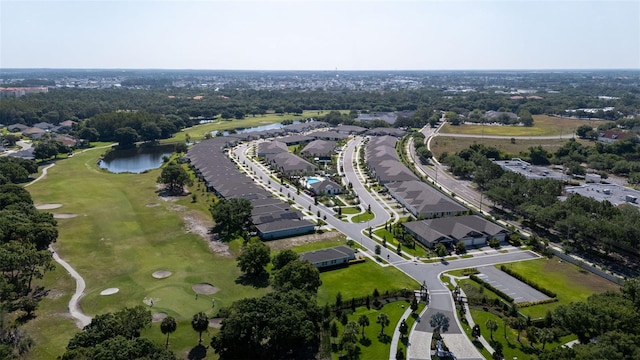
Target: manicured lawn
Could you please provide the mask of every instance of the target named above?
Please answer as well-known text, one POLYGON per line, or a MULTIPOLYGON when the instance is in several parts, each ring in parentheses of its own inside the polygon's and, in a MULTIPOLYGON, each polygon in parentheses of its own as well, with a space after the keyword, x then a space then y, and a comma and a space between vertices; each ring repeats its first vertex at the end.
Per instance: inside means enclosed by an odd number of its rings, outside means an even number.
POLYGON ((351 218, 351 222, 355 223, 364 222, 371 220, 376 216, 372 213, 366 212, 367 211, 364 212, 359 214, 351 218))
POLYGON ((328 303, 334 303, 338 292, 342 294, 343 301, 348 301, 352 298, 357 297, 362 297, 373 294, 373 290, 377 288, 380 293, 384 293, 386 290, 403 289, 414 289, 419 288, 419 284, 413 279, 393 267, 383 267, 376 264, 371 260, 367 259, 364 263, 353 264, 348 267, 327 271, 321 273, 322 286, 318 290, 318 303, 321 307, 328 303))
POLYGON ((577 301, 584 301, 589 296, 595 293, 599 293, 610 290, 615 291, 619 290, 619 286, 592 273, 585 271, 574 265, 555 258, 549 259, 544 258, 540 259, 507 264, 513 271, 530 278, 541 286, 555 292, 558 296, 558 302, 522 308, 521 312, 534 318, 544 317, 547 310, 551 310, 562 304, 567 304, 577 301))
MULTIPOLYGON (((387 248, 395 249, 400 242, 387 230, 383 228, 373 231, 373 233, 383 239, 384 239, 386 235, 387 244, 387 248)), ((413 248, 402 246, 402 250, 407 253, 413 256, 418 256, 422 257, 426 256, 426 250, 418 245, 413 248)))
POLYGON ((534 125, 530 127, 516 126, 472 125, 467 125, 453 126, 449 124, 445 124, 440 131, 444 133, 462 134, 487 135, 516 136, 549 136, 575 133, 575 131, 579 126, 587 124, 595 127, 608 122, 604 121, 599 121, 581 120, 551 117, 546 115, 533 115, 534 125))
MULTIPOLYGON (((396 326, 402 315, 406 310, 410 304, 408 301, 395 301, 384 305, 380 310, 370 309, 363 307, 356 308, 356 311, 348 316, 348 321, 353 321, 358 322, 358 318, 362 315, 366 315, 369 319, 370 326, 365 327, 365 339, 362 338, 362 329, 360 329, 357 346, 360 350, 360 359, 387 359, 390 351, 390 343, 396 326), (384 330, 384 334, 389 337, 382 341, 378 338, 381 328, 381 326, 375 322, 379 313, 384 313, 388 316, 390 321, 388 326, 384 330)), ((337 341, 338 343, 343 331, 344 327, 338 320, 338 337, 337 341)), ((338 359, 342 352, 332 354, 332 359, 338 359)), ((404 353, 406 354, 406 349, 399 343, 403 348, 404 353)))
MULTIPOLYGON (((439 137, 434 137, 430 144, 432 152, 437 159, 443 152, 456 153, 474 144, 482 144, 494 147, 504 153, 510 154, 513 156, 519 156, 520 152, 527 151, 530 147, 541 146, 549 152, 555 152, 566 143, 569 139, 545 139, 533 140, 517 139, 515 143, 511 143, 510 139, 469 138, 439 137)), ((589 142, 585 140, 577 139, 577 141, 584 144, 589 142)))
MULTIPOLYGON (((210 250, 206 241, 192 232, 194 223, 211 223, 206 196, 201 194, 198 202, 192 204, 190 196, 174 199, 158 197, 155 181, 161 170, 155 170, 142 174, 110 174, 96 167, 96 162, 103 149, 77 154, 51 168, 46 179, 28 187, 36 204, 59 203, 63 207, 50 211, 79 215, 74 218, 58 220, 59 237, 55 246, 61 257, 65 259, 85 278, 87 289, 80 305, 87 314, 94 315, 142 304, 145 298, 154 298, 153 312, 165 312, 178 319, 178 330, 172 336, 175 350, 182 354, 196 345, 196 339, 190 325, 191 316, 200 310, 211 314, 211 298, 217 300, 214 312, 238 299, 261 295, 267 292, 268 288, 256 288, 235 283, 240 273, 232 256, 217 255, 210 250), (215 295, 201 295, 197 301, 191 286, 200 282, 210 283, 220 290, 215 295), (170 270, 173 274, 169 278, 158 280, 150 275, 157 270, 170 270), (112 287, 121 289, 117 294, 106 296, 98 295, 102 290, 112 287)), ((72 320, 60 316, 66 309, 66 301, 56 300, 53 304, 43 306, 29 326, 34 329, 33 337, 47 340, 37 343, 33 353, 50 355, 45 359, 61 355, 67 342, 75 332, 72 320)), ((64 284, 60 291, 60 299, 68 299, 75 284, 66 276, 55 284, 64 284)), ((160 333, 157 323, 148 331, 160 333)), ((231 252, 240 247, 232 243, 231 252)))
POLYGON ((350 207, 342 207, 341 210, 343 215, 356 214, 360 213, 361 211, 362 210, 358 207, 348 206, 350 207))

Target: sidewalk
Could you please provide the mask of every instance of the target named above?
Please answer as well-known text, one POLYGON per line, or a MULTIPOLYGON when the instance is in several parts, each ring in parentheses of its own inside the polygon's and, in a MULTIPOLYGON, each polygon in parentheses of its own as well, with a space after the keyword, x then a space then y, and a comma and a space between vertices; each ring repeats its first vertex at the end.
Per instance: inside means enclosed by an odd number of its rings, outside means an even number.
MULTIPOLYGON (((396 360, 396 354, 398 346, 398 343, 400 339, 400 330, 399 332, 400 325, 403 319, 407 319, 412 312, 411 308, 408 306, 406 311, 401 317, 398 322, 394 330, 392 339, 390 347, 389 360, 396 360)), ((408 341, 407 348, 407 353, 410 343, 408 341)))
MULTIPOLYGON (((470 309, 467 302, 464 302, 465 312, 465 319, 467 320, 467 324, 472 328, 473 328, 475 324, 472 317, 470 313, 470 309)), ((488 350, 493 355, 494 350, 491 346, 482 335, 478 339, 485 349, 488 350)), ((462 277, 453 276, 451 275, 445 274, 450 280, 453 285, 457 286, 456 279, 462 279, 462 277)), ((462 289, 460 289, 460 295, 462 298, 466 298, 466 295, 462 289)))

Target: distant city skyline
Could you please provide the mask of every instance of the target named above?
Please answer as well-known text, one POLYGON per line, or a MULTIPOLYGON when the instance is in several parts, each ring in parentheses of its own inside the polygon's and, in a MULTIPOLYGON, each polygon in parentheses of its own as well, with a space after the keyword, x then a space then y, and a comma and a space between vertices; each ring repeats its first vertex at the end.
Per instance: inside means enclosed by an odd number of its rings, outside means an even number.
POLYGON ((61 1, 1 0, 0 5, 0 68, 160 69, 259 70, 540 70, 567 69, 640 69, 640 1, 558 1, 496 0, 412 1, 320 1, 305 0, 279 1, 163 1, 140 0, 134 1, 61 1))

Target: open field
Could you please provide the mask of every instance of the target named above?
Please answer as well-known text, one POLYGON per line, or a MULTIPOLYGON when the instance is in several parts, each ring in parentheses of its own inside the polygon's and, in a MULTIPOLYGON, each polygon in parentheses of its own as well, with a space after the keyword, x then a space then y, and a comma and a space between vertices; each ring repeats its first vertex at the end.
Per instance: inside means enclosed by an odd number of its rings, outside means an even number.
POLYGON ((619 291, 619 286, 592 273, 582 270, 576 266, 555 258, 549 259, 544 258, 535 260, 507 264, 514 272, 527 276, 542 287, 555 292, 558 296, 558 302, 522 308, 520 312, 533 318, 539 318, 544 316, 547 310, 551 310, 562 304, 567 304, 577 301, 584 301, 590 295, 607 291, 619 291))
MULTIPOLYGON (((192 204, 190 196, 179 198, 163 198, 158 195, 155 181, 161 170, 155 170, 142 174, 111 174, 101 170, 95 164, 102 150, 75 154, 73 158, 58 162, 50 171, 46 179, 29 187, 35 203, 59 203, 63 205, 59 210, 68 213, 79 214, 76 218, 58 220, 59 238, 55 246, 61 256, 74 266, 87 282, 86 294, 79 304, 87 314, 92 315, 118 310, 125 306, 141 305, 145 299, 154 298, 153 312, 165 312, 178 319, 178 329, 172 337, 173 349, 182 354, 198 343, 190 326, 191 316, 200 310, 211 314, 211 298, 216 300, 216 310, 242 298, 264 294, 269 289, 240 285, 236 281, 240 273, 232 256, 214 253, 199 233, 206 233, 207 227, 212 225, 210 215, 201 209, 207 207, 206 195, 201 194, 197 203, 192 204), (198 283, 210 283, 220 291, 213 295, 201 295, 197 301, 192 286, 198 283), (169 270, 174 274, 166 279, 155 279, 150 275, 157 270, 169 270), (102 290, 112 287, 121 289, 117 294, 106 296, 99 295, 102 290)), ((51 318, 66 309, 66 302, 61 301, 43 302, 37 318, 28 325, 34 330, 36 339, 48 339, 43 343, 37 343, 34 353, 46 354, 45 359, 61 355, 69 339, 74 333, 71 319, 55 325, 51 318)), ((54 282, 55 286, 61 286, 61 298, 68 299, 73 282, 67 276, 66 282, 61 279, 54 282)), ((227 251, 234 252, 239 248, 239 244, 232 244, 227 251)), ((148 331, 160 333, 157 323, 148 331)), ((61 276, 62 270, 48 276, 61 276)), ((221 243, 217 250, 224 250, 225 246, 221 243)))
POLYGON ((573 134, 578 127, 585 124, 593 126, 594 128, 602 124, 607 123, 607 121, 586 120, 581 120, 553 117, 545 115, 533 115, 534 125, 530 127, 516 126, 478 125, 467 125, 453 126, 449 124, 445 124, 440 131, 444 133, 479 135, 477 136, 488 135, 511 136, 558 136, 562 135, 573 134))
MULTIPOLYGON (((436 137, 431 140, 431 150, 436 158, 439 158, 444 152, 455 153, 467 148, 474 144, 483 144, 487 146, 492 146, 503 152, 517 156, 520 152, 527 151, 531 147, 540 145, 549 152, 555 152, 569 140, 565 139, 541 139, 537 140, 521 139, 517 139, 515 143, 511 143, 510 139, 473 138, 436 137)), ((576 139, 579 143, 588 144, 587 140, 576 139)))
POLYGON ((347 267, 330 271, 322 272, 320 277, 323 283, 318 292, 318 302, 319 306, 323 306, 327 303, 334 303, 338 292, 342 294, 343 301, 349 301, 351 298, 371 295, 376 288, 382 293, 387 290, 408 288, 406 289, 412 289, 419 288, 419 284, 413 279, 409 277, 397 269, 392 267, 383 268, 371 260, 367 259, 364 263, 354 264, 347 267))

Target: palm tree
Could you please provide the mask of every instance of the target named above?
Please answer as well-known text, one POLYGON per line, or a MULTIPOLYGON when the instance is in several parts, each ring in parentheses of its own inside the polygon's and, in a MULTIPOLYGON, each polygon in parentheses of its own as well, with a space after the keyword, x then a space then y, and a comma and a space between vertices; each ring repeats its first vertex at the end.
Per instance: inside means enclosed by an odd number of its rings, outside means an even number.
POLYGON ((362 337, 364 340, 365 336, 365 327, 370 325, 370 322, 368 316, 363 314, 358 319, 358 324, 361 326, 362 330, 362 337))
POLYGON ((388 317, 385 313, 380 313, 377 317, 377 318, 376 322, 381 325, 381 328, 380 335, 383 335, 384 331, 384 329, 388 324, 389 326, 390 321, 388 317))
POLYGON ((195 331, 199 333, 199 344, 203 343, 202 342, 202 332, 206 331, 208 328, 209 323, 207 315, 203 312, 199 312, 193 316, 191 323, 192 327, 195 331))
POLYGON ((522 330, 524 330, 527 324, 527 323, 526 319, 519 317, 517 318, 516 318, 514 322, 514 326, 516 329, 518 334, 517 337, 517 341, 520 342, 520 339, 522 330))
POLYGON ((167 335, 166 343, 165 348, 168 348, 169 341, 169 337, 171 333, 175 332, 177 325, 175 318, 168 316, 162 320, 160 327, 162 333, 167 335))
POLYGON ((498 329, 498 325, 496 321, 492 319, 488 319, 485 324, 485 325, 490 332, 490 337, 493 342, 493 332, 498 329))
POLYGON ((538 331, 538 335, 539 339, 542 344, 542 350, 546 349, 545 348, 546 343, 554 341, 556 339, 556 335, 552 328, 543 328, 538 331))

